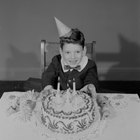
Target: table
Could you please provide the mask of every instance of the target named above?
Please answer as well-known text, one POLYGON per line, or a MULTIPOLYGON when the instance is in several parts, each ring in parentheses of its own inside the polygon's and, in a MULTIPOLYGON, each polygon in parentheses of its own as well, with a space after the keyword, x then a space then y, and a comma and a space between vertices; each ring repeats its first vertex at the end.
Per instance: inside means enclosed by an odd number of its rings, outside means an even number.
MULTIPOLYGON (((140 131, 139 133, 140 127, 140 102, 139 98, 137 94, 109 93, 101 93, 103 94, 98 93, 101 95, 105 96, 109 99, 111 104, 115 110, 115 113, 109 119, 105 120, 102 124, 102 128, 99 134, 95 137, 91 138, 93 140, 130 140, 134 139, 135 140, 139 140, 140 138, 140 131)), ((57 140, 57 137, 56 139, 48 138, 44 136, 40 135, 40 132, 37 126, 36 122, 34 118, 36 116, 32 116, 31 120, 26 122, 19 119, 20 114, 13 115, 7 116, 6 111, 12 102, 9 102, 9 96, 11 95, 15 95, 18 97, 24 96, 28 92, 20 92, 16 91, 14 92, 5 92, 1 98, 0 103, 0 139, 5 140, 34 140, 57 140)), ((32 91, 29 91, 30 94, 32 94, 32 91)))

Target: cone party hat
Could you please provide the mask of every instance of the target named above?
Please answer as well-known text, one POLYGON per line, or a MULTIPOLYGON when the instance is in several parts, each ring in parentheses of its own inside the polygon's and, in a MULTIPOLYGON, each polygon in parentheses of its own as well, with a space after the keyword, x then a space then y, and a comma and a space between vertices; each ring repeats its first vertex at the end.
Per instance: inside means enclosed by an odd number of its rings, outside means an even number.
POLYGON ((58 31, 59 37, 67 36, 71 31, 71 28, 70 28, 63 23, 55 17, 54 16, 56 24, 58 31))

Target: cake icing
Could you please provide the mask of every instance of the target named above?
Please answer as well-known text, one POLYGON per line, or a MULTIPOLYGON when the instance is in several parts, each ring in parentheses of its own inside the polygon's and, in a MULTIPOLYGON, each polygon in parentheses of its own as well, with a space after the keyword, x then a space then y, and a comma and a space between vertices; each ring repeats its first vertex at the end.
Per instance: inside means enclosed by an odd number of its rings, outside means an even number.
POLYGON ((89 95, 83 92, 79 91, 73 91, 70 89, 69 89, 65 91, 57 92, 58 91, 49 94, 45 97, 43 98, 42 103, 42 114, 41 119, 43 124, 51 131, 56 133, 67 134, 76 134, 84 131, 90 127, 96 124, 100 119, 99 111, 97 105, 96 101, 92 99, 89 95))

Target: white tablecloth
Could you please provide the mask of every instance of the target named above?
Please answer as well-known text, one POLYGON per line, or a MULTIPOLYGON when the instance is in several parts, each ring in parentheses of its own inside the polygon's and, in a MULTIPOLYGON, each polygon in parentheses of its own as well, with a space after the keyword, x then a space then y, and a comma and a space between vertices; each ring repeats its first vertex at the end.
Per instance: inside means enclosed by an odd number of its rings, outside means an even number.
MULTIPOLYGON (((139 98, 137 94, 113 94, 115 93, 110 94, 104 93, 106 94, 100 94, 109 98, 111 104, 115 110, 114 114, 108 119, 106 121, 102 122, 102 127, 100 132, 96 137, 90 138, 93 140, 132 140, 132 139, 136 140, 140 140, 140 131, 139 133, 140 127, 140 102, 139 98)), ((48 136, 41 135, 40 131, 39 130, 35 120, 35 116, 32 116, 31 120, 26 122, 22 120, 23 119, 18 116, 22 115, 17 113, 16 114, 8 116, 6 112, 6 111, 11 103, 10 101, 9 103, 9 96, 11 95, 15 95, 20 97, 27 93, 25 92, 5 92, 2 97, 0 101, 0 140, 55 140, 47 137, 48 136)), ((54 139, 57 140, 57 138, 54 139)))

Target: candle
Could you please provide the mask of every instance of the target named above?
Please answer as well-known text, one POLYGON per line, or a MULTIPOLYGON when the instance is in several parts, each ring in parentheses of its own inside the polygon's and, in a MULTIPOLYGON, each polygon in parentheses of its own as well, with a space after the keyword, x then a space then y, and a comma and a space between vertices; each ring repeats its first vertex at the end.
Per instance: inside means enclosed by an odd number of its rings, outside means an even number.
POLYGON ((58 77, 57 89, 56 98, 57 104, 61 104, 62 102, 62 100, 60 96, 60 77, 58 77))
POLYGON ((75 107, 77 106, 77 102, 76 93, 77 95, 76 90, 76 82, 74 77, 73 79, 73 95, 72 100, 74 100, 75 107))
POLYGON ((61 92, 60 91, 60 77, 58 77, 57 89, 57 93, 61 92))
POLYGON ((73 78, 73 91, 75 94, 76 90, 76 85, 75 78, 73 78))

